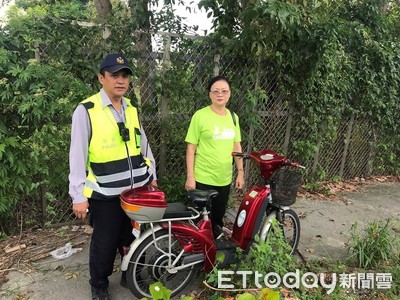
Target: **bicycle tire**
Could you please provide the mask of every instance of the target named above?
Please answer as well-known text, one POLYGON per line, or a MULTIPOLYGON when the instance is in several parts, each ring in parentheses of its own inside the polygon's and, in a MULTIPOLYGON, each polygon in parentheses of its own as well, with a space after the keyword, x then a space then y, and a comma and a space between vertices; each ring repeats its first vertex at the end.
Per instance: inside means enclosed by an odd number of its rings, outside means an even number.
MULTIPOLYGON (((157 282, 161 283, 171 291, 171 297, 175 296, 183 290, 190 282, 198 270, 195 265, 178 271, 174 274, 169 273, 165 266, 168 262, 168 256, 165 254, 168 252, 168 238, 169 240, 168 230, 161 229, 155 232, 155 240, 152 235, 148 236, 138 247, 133 254, 128 266, 127 273, 126 272, 128 286, 132 293, 139 299, 145 297, 152 298, 149 289, 150 284, 157 282), (154 246, 157 241, 157 246, 166 252, 162 253, 154 246)), ((171 240, 172 250, 172 260, 173 262, 177 255, 182 249, 178 241, 172 236, 171 240)), ((183 255, 179 261, 182 261, 183 255)))
MULTIPOLYGON (((300 239, 300 221, 297 215, 294 210, 289 209, 285 209, 287 210, 283 210, 282 224, 283 234, 286 241, 290 246, 291 248, 289 255, 294 254, 297 249, 300 239)), ((265 218, 260 235, 262 241, 266 241, 270 232, 271 228, 271 219, 274 218, 276 219, 277 210, 274 209, 267 214, 265 218)))
POLYGON ((282 225, 286 242, 291 246, 291 250, 290 253, 291 255, 295 253, 297 249, 300 239, 300 221, 298 216, 295 211, 291 210, 292 209, 288 209, 283 211, 283 218, 282 225))

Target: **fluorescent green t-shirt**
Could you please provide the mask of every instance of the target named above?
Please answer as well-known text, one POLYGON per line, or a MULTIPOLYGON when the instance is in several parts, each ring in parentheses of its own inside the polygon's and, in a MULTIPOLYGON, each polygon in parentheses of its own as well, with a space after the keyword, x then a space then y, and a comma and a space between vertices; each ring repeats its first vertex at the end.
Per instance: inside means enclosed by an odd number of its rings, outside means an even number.
POLYGON ((218 186, 226 186, 232 182, 232 158, 231 154, 233 150, 234 142, 240 142, 241 138, 239 120, 236 114, 236 126, 235 126, 229 109, 224 117, 213 112, 209 106, 198 110, 193 116, 187 134, 185 141, 196 146, 194 169, 195 180, 200 183, 218 186))

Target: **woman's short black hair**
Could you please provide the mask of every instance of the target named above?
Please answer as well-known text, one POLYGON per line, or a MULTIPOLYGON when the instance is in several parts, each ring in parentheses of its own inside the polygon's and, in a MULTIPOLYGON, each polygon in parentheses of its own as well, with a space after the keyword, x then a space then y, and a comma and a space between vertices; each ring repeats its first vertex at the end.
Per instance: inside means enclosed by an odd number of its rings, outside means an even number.
POLYGON ((230 88, 230 83, 228 79, 225 77, 221 75, 220 75, 213 77, 209 82, 208 87, 208 91, 211 91, 211 88, 214 83, 218 81, 222 81, 221 80, 226 82, 229 86, 230 88))

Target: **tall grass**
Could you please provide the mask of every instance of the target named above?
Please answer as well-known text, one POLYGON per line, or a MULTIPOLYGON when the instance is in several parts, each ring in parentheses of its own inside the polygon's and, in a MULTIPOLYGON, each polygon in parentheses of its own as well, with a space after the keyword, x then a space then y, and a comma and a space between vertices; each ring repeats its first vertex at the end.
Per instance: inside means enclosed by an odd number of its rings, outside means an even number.
POLYGON ((393 230, 393 224, 391 219, 380 221, 374 221, 366 225, 366 226, 363 232, 358 228, 358 223, 353 224, 351 228, 351 236, 346 246, 350 254, 349 263, 354 264, 360 268, 368 269, 369 268, 375 268, 393 259, 397 261, 399 260, 399 250, 400 240, 399 236, 396 236, 393 230))

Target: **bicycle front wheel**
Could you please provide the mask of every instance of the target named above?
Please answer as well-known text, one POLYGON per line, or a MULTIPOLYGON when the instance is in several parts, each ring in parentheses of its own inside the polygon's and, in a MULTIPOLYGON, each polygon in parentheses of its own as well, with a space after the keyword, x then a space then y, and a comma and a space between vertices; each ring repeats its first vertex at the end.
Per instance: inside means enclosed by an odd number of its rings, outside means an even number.
MULTIPOLYGON (((139 299, 145 297, 152 298, 149 289, 150 285, 157 282, 161 283, 172 292, 171 297, 175 296, 183 290, 190 282, 197 270, 194 265, 180 270, 172 270, 168 268, 169 262, 174 262, 182 248, 177 240, 172 235, 171 240, 171 253, 169 253, 169 235, 167 230, 162 229, 155 232, 155 239, 152 234, 144 240, 134 252, 128 266, 127 273, 127 280, 128 286, 132 293, 139 299)), ((179 266, 184 256, 182 256, 174 266, 179 266)))
POLYGON ((290 209, 282 211, 283 216, 282 221, 283 231, 284 237, 286 241, 291 247, 291 249, 290 254, 294 254, 298 246, 300 238, 300 222, 299 218, 295 212, 295 211, 294 211, 290 209))

